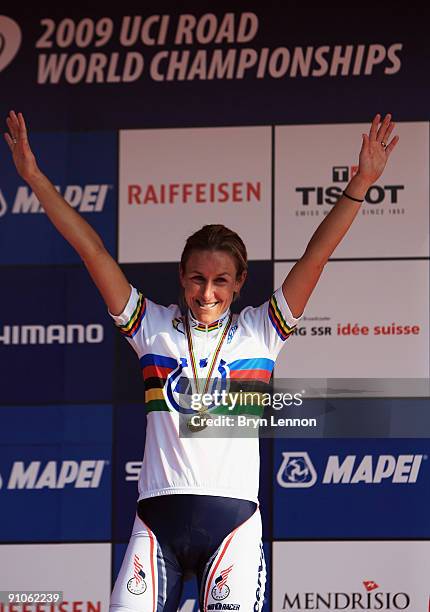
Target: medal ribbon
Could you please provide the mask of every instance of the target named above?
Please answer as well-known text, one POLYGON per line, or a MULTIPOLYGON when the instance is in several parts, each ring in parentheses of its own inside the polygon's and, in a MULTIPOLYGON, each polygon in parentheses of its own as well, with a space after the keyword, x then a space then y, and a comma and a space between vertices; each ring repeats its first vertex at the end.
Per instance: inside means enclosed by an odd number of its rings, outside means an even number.
MULTIPOLYGON (((229 317, 222 334, 219 340, 213 356, 208 374, 206 378, 203 394, 207 392, 209 384, 220 350, 229 330, 232 320, 232 314, 230 311, 229 317)), ((185 327, 192 370, 196 385, 197 392, 201 395, 196 362, 194 354, 192 336, 190 328, 188 315, 185 316, 185 327)))

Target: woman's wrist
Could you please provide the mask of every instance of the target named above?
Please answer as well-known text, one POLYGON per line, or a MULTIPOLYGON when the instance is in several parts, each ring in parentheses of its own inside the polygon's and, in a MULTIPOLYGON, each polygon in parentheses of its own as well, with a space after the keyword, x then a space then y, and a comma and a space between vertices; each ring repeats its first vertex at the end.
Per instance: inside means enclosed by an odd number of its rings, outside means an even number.
POLYGON ((38 167, 34 169, 29 173, 22 177, 25 181, 32 189, 34 192, 34 189, 42 183, 46 178, 44 174, 40 171, 38 167))
POLYGON ((348 184, 345 190, 346 193, 355 199, 364 200, 366 194, 368 190, 371 186, 371 183, 360 175, 356 174, 351 180, 348 184))

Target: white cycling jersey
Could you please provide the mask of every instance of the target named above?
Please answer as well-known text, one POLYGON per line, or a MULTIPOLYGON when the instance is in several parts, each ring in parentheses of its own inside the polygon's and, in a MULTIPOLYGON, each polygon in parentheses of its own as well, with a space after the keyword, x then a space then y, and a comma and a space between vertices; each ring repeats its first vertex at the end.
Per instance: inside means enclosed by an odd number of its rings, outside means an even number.
MULTIPOLYGON (((117 316, 111 315, 119 329, 137 353, 145 382, 145 402, 147 413, 147 429, 143 463, 139 481, 139 499, 162 495, 179 493, 222 496, 257 501, 259 476, 259 448, 258 437, 201 437, 194 435, 183 437, 179 435, 180 420, 196 414, 189 404, 185 406, 178 398, 177 390, 184 379, 193 380, 190 354, 182 316, 178 306, 163 307, 152 302, 132 287, 131 294, 123 312, 117 316)), ((216 360, 212 379, 216 377, 221 381, 246 379, 269 382, 278 353, 298 322, 292 315, 284 297, 282 289, 278 289, 267 302, 256 308, 248 307, 230 318, 228 311, 217 321, 208 325, 201 324, 188 313, 198 377, 203 382, 207 376, 211 359, 227 325, 226 336, 216 360)))

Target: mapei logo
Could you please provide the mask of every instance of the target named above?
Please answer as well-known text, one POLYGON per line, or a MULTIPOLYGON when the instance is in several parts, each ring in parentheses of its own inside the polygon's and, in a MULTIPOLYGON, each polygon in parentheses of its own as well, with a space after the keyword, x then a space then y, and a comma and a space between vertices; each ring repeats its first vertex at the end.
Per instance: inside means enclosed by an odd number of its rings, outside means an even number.
POLYGON ((283 459, 277 475, 278 484, 283 487, 288 488, 300 487, 304 488, 313 486, 317 480, 317 474, 315 469, 307 452, 283 452, 283 459))
POLYGON ((10 64, 16 55, 21 45, 22 37, 21 31, 19 25, 9 17, 0 15, 0 72, 10 64))
MULTIPOLYGON (((400 455, 365 455, 361 457, 354 455, 348 455, 341 459, 339 455, 332 455, 328 457, 321 480, 322 484, 380 484, 386 480, 394 484, 416 483, 423 460, 427 459, 427 455, 417 454, 400 455)), ((312 487, 317 481, 317 472, 307 452, 282 452, 283 458, 277 474, 277 483, 284 488, 305 488, 312 487)))
POLYGON ((76 488, 90 488, 94 489, 99 487, 103 475, 104 469, 108 462, 104 460, 86 460, 76 461, 72 460, 56 461, 52 460, 45 463, 38 461, 32 461, 27 465, 22 461, 15 461, 7 478, 0 476, 0 489, 3 488, 10 490, 23 489, 35 490, 46 489, 63 489, 67 487, 76 488))
MULTIPOLYGON (((60 192, 71 207, 76 209, 82 213, 95 213, 103 211, 108 193, 112 186, 108 184, 89 184, 85 185, 68 185, 61 189, 57 184, 55 187, 60 192)), ((36 196, 27 186, 20 186, 17 190, 10 209, 11 214, 31 214, 44 213, 43 208, 36 196)), ((0 191, 0 217, 5 215, 9 207, 1 190, 0 191)))

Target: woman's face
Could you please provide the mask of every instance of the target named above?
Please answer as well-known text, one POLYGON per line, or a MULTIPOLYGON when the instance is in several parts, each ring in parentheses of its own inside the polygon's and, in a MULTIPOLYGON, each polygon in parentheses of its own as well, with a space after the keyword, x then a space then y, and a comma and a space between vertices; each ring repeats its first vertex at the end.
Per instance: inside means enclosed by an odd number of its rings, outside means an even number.
POLYGON ((202 323, 207 324, 214 322, 230 307, 235 293, 239 292, 245 280, 246 275, 245 271, 241 278, 237 279, 236 260, 228 253, 224 251, 213 251, 199 250, 192 252, 187 261, 185 270, 180 269, 180 281, 184 290, 185 300, 196 319, 202 323))

